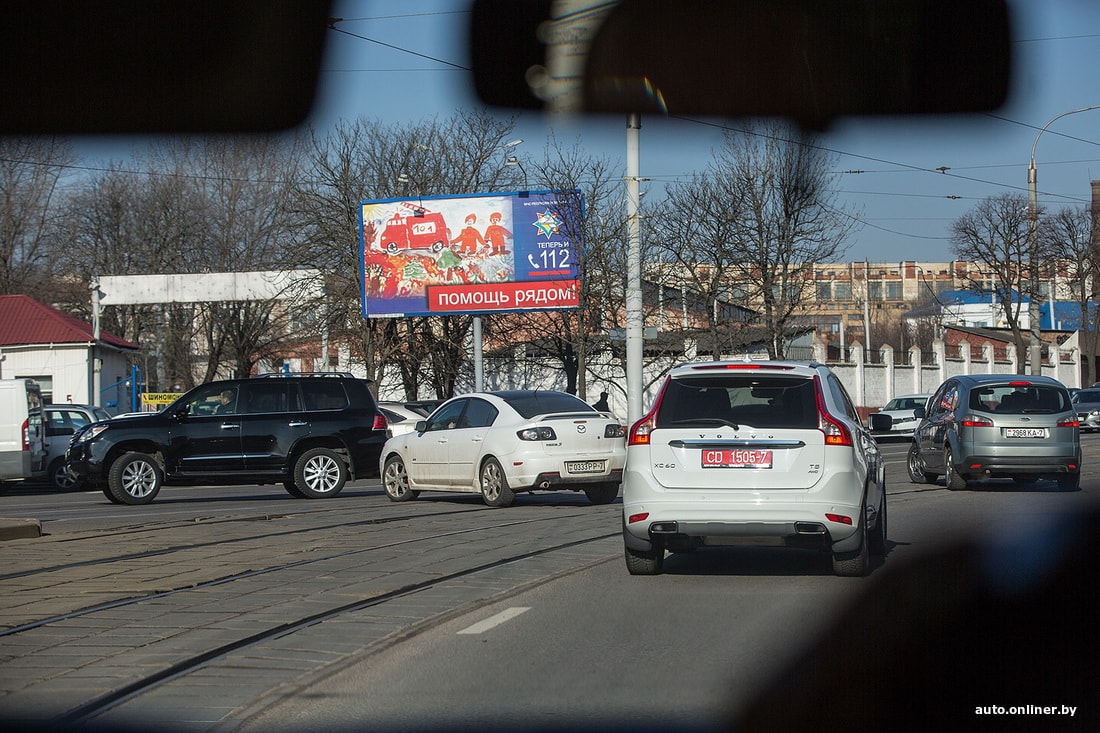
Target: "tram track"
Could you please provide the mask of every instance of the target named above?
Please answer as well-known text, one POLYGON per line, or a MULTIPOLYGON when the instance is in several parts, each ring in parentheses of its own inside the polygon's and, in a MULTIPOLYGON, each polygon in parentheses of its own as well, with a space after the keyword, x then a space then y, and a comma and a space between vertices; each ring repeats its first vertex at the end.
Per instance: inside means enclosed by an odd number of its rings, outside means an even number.
MULTIPOLYGON (((11 580, 95 565, 164 556, 177 552, 297 536, 310 533, 439 517, 467 514, 478 508, 428 513, 412 513, 389 517, 352 521, 344 520, 330 523, 274 532, 255 534, 234 538, 173 545, 152 550, 99 557, 93 559, 0 574, 0 581, 11 580)), ((166 530, 200 526, 193 520, 189 522, 171 523, 167 525, 156 525, 129 531, 96 534, 78 537, 57 539, 59 543, 110 541, 116 542, 125 537, 131 538, 136 535, 156 535, 166 530)), ((297 513, 284 513, 279 515, 253 516, 214 520, 204 524, 267 521, 303 516, 297 513)))
POLYGON ((215 699, 222 707, 207 712, 212 721, 308 674, 416 634, 439 619, 470 610, 510 592, 609 559, 619 533, 618 507, 542 500, 500 511, 469 503, 395 505, 381 497, 359 505, 319 507, 311 512, 264 515, 294 523, 274 528, 247 512, 210 521, 167 521, 140 527, 127 523, 124 533, 61 534, 14 556, 0 575, 8 592, 0 596, 0 644, 0 702, 11 720, 57 728, 88 721, 124 726, 177 704, 179 694, 192 695, 200 707, 215 699))
MULTIPOLYGON (((234 654, 276 639, 286 637, 308 627, 434 589, 461 579, 495 570, 527 560, 544 556, 619 536, 618 531, 602 533, 484 562, 422 582, 412 583, 368 599, 343 604, 277 625, 234 641, 193 654, 142 678, 112 690, 73 708, 51 720, 50 725, 66 727, 84 724, 163 685, 234 654)), ((416 624, 421 631, 453 615, 453 608, 451 613, 443 612, 416 624)), ((577 572, 607 558, 599 558, 574 568, 569 572, 577 572)), ((518 592, 536 583, 525 583, 510 592, 518 592)), ((446 537, 443 533, 422 540, 446 537)), ((499 600, 498 594, 491 600, 499 600)), ((545 582, 549 577, 537 582, 545 582)))
MULTIPOLYGON (((0 630, 0 638, 11 636, 50 624, 72 619, 76 619, 103 611, 142 603, 183 593, 200 591, 255 577, 333 560, 424 542, 429 542, 465 534, 496 531, 504 528, 552 520, 535 518, 498 523, 484 526, 472 527, 374 545, 275 565, 184 587, 157 592, 102 604, 0 630)), ((140 554, 118 559, 146 558, 151 554, 140 554)), ((380 522, 362 522, 336 526, 344 527, 360 524, 374 524, 380 522)), ((381 523, 401 520, 395 518, 381 523)), ((438 515, 421 515, 420 518, 438 515)), ((447 515, 451 512, 444 512, 439 515, 447 515)))

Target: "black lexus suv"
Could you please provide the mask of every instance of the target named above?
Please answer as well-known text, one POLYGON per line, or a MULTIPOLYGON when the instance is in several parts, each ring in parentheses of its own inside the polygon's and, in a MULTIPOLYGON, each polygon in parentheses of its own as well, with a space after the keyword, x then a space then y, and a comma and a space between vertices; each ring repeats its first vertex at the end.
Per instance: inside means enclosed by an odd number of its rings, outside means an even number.
POLYGON ((369 382, 345 373, 273 374, 254 378, 213 382, 194 387, 161 412, 116 418, 87 425, 76 432, 65 456, 70 471, 84 482, 102 484, 105 497, 118 504, 145 504, 151 502, 164 484, 255 484, 280 483, 296 498, 322 498, 336 495, 349 479, 377 477, 379 455, 389 433, 387 422, 369 389, 369 382))

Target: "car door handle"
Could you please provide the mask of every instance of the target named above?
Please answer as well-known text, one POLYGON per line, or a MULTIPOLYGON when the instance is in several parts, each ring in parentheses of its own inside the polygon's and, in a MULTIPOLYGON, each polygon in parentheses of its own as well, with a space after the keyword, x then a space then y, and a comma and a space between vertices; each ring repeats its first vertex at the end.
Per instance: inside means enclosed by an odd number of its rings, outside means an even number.
POLYGON ((239 429, 240 425, 231 423, 224 423, 219 426, 223 430, 235 429, 239 429))
POLYGON ((307 426, 309 423, 305 421, 293 421, 288 424, 289 427, 298 427, 307 426))

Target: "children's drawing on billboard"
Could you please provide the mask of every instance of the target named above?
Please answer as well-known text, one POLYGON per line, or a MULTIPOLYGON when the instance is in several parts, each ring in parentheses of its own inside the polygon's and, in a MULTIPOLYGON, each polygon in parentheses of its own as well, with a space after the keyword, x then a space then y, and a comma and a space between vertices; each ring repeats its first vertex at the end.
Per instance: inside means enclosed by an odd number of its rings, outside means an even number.
POLYGON ((578 254, 582 243, 573 241, 583 212, 580 193, 533 192, 521 194, 503 194, 366 201, 361 203, 363 316, 374 317, 510 310, 535 310, 577 307, 578 254), (578 226, 569 225, 576 218, 578 226))

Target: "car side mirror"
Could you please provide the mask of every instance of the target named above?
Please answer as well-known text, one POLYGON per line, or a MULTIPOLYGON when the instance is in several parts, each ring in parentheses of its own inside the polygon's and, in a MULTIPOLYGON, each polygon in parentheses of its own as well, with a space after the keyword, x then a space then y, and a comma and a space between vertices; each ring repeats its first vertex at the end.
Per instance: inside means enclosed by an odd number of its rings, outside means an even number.
POLYGON ((919 419, 923 419, 926 415, 926 411, 924 407, 918 407, 914 409, 914 416, 919 419))
POLYGON ((876 432, 889 432, 892 428, 892 418, 890 415, 881 413, 872 413, 869 417, 871 429, 876 432))
POLYGON ((418 420, 415 425, 414 428, 417 433, 422 433, 426 431, 428 424, 426 420, 418 420))

